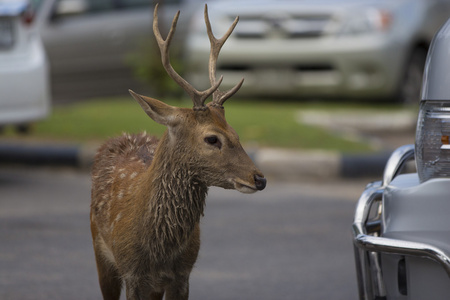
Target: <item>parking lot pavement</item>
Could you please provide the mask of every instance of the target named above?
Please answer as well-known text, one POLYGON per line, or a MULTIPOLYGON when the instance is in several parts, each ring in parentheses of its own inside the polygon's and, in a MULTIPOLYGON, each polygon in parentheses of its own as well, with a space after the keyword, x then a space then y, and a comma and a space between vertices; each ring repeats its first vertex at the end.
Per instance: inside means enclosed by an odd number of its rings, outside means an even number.
POLYGON ((89 177, 85 174, 75 173, 71 170, 53 172, 55 171, 24 169, 10 169, 0 168, 0 175, 0 250, 0 299, 100 299, 99 293, 94 288, 89 288, 95 279, 95 264, 93 264, 93 254, 90 248, 89 225, 89 210, 90 184, 89 177))
MULTIPOLYGON (((202 228, 202 245, 197 263, 191 277, 191 299, 212 299, 296 299, 357 299, 350 227, 355 203, 365 184, 365 180, 328 182, 320 180, 310 182, 282 183, 269 182, 265 190, 252 195, 244 195, 234 191, 212 188, 208 198, 205 215, 201 222, 202 228)), ((65 169, 22 169, 1 167, 0 175, 0 299, 40 300, 45 299, 100 299, 89 229, 90 181, 88 173, 65 169)))

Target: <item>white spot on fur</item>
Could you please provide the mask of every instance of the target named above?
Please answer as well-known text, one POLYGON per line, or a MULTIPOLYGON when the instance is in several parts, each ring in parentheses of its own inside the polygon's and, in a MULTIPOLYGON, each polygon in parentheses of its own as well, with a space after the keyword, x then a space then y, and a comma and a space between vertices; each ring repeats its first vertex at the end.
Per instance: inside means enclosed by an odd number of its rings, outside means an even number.
POLYGON ((111 233, 114 229, 115 225, 121 218, 121 213, 119 213, 111 224, 110 229, 110 231, 111 233))
POLYGON ((130 179, 132 179, 136 177, 138 173, 137 172, 133 172, 130 176, 130 179))
POLYGON ((134 184, 130 184, 127 189, 127 193, 129 194, 135 189, 135 185, 134 184))
POLYGON ((121 173, 120 176, 121 179, 124 179, 126 177, 126 173, 121 173))
POLYGON ((114 256, 112 252, 106 244, 103 239, 99 238, 98 237, 97 244, 106 261, 110 262, 111 264, 116 265, 116 262, 114 256))
POLYGON ((120 212, 116 217, 114 221, 114 222, 118 222, 121 218, 122 217, 122 213, 120 212))

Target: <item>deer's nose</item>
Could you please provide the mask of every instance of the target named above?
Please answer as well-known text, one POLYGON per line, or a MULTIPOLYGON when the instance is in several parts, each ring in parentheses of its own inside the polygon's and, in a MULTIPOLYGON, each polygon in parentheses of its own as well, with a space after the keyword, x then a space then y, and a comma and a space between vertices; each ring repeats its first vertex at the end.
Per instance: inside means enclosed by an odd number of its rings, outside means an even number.
POLYGON ((256 188, 260 191, 264 189, 266 186, 266 182, 267 182, 265 178, 260 176, 256 174, 254 176, 255 184, 256 188))

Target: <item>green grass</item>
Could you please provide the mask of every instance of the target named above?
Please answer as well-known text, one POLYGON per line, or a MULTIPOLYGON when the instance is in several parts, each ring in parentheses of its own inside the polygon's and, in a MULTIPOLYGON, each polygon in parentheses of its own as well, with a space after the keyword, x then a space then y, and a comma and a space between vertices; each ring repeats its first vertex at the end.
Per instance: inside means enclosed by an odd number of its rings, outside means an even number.
POLYGON ((323 129, 298 123, 296 120, 296 113, 305 107, 298 103, 285 103, 267 102, 259 103, 243 101, 226 106, 227 121, 237 130, 244 144, 251 141, 263 146, 281 147, 311 149, 321 149, 347 151, 367 151, 369 148, 364 144, 347 141, 323 129))
MULTIPOLYGON (((259 146, 334 150, 346 152, 360 152, 371 151, 367 144, 344 139, 339 136, 320 128, 299 124, 295 119, 296 113, 301 110, 313 109, 337 110, 362 107, 354 104, 347 105, 339 104, 314 104, 301 102, 257 101, 248 101, 241 99, 234 99, 226 103, 226 116, 229 123, 239 134, 242 144, 255 144, 259 146)), ((64 106, 55 107, 51 116, 47 119, 36 124, 31 137, 37 139, 78 142, 98 142, 125 132, 139 132, 144 130, 159 137, 164 131, 165 127, 156 123, 147 116, 132 98, 119 98, 97 99, 64 106)), ((190 103, 186 101, 177 101, 172 100, 164 102, 172 105, 190 107, 190 103)), ((15 135, 9 131, 8 136, 15 135)))
POLYGON ((121 134, 123 132, 139 132, 145 130, 155 135, 160 136, 164 131, 165 127, 154 122, 145 114, 137 103, 132 98, 128 99, 117 99, 95 100, 58 107, 55 107, 50 119, 37 123, 33 135, 46 138, 77 141, 81 142, 98 141, 121 134))

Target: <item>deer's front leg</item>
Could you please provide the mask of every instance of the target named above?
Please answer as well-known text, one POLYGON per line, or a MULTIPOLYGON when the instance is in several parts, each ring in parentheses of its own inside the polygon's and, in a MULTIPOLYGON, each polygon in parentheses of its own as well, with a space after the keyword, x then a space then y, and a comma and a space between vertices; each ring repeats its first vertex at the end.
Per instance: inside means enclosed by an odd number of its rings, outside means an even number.
POLYGON ((165 300, 187 300, 189 297, 189 275, 178 278, 171 283, 166 289, 166 295, 165 300))
POLYGON ((150 300, 162 300, 164 295, 164 292, 158 293, 160 292, 154 292, 150 293, 150 300))
MULTIPOLYGON (((135 280, 132 277, 125 279, 126 289, 126 300, 162 300, 164 296, 164 290, 156 290, 152 289, 150 284, 148 282, 140 280, 135 280)), ((184 299, 183 297, 179 299, 184 299)), ((173 298, 176 299, 178 298, 173 298)))
POLYGON ((129 300, 162 300, 164 295, 164 292, 158 292, 152 291, 148 284, 144 283, 140 283, 139 280, 126 279, 125 281, 126 285, 126 299, 129 300))
POLYGON ((125 280, 126 290, 126 299, 129 300, 144 300, 144 299, 142 296, 141 298, 142 292, 139 291, 139 288, 137 283, 138 282, 131 279, 127 279, 125 280))

